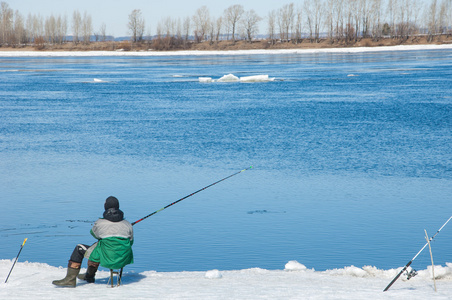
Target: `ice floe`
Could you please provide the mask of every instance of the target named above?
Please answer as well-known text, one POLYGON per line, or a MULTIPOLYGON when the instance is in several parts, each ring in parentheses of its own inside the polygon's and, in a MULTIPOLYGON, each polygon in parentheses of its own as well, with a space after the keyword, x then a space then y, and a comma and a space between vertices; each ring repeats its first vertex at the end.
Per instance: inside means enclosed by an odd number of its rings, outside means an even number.
POLYGON ((221 82, 242 82, 246 83, 259 82, 264 82, 273 81, 276 79, 274 78, 270 78, 269 75, 256 75, 250 76, 238 77, 232 74, 227 74, 218 79, 212 79, 212 77, 200 77, 199 76, 198 81, 202 83, 221 82))

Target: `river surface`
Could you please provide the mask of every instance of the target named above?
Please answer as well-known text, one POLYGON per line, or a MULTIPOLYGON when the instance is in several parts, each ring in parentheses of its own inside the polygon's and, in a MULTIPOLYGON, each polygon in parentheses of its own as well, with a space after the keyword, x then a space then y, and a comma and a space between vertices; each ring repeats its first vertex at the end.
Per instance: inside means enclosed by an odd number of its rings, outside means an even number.
MULTIPOLYGON (((65 266, 76 243, 94 243, 89 231, 94 221, 102 216, 104 200, 111 195, 117 196, 127 219, 133 222, 216 181, 249 167, 253 167, 179 202, 135 225, 134 262, 126 271, 179 271, 228 270, 252 268, 283 269, 287 261, 294 260, 316 270, 369 265, 384 269, 404 266, 426 244, 424 228, 431 237, 452 214, 452 50, 424 50, 342 53, 152 57, 0 57, 0 259, 15 258, 24 238, 28 238, 19 260, 65 266), (199 77, 218 79, 227 74, 238 76, 269 75, 270 82, 201 83, 199 77)), ((448 224, 435 238, 432 247, 436 265, 452 261, 452 224, 448 224)), ((427 250, 413 262, 413 268, 425 268, 431 261, 427 250)))

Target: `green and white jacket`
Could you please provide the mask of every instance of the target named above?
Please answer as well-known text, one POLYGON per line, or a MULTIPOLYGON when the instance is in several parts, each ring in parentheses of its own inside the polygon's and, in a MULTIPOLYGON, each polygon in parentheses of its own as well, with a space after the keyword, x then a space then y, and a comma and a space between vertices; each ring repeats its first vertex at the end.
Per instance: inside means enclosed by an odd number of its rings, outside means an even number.
POLYGON ((121 218, 122 220, 114 222, 104 218, 101 218, 96 221, 90 232, 92 236, 99 240, 97 243, 89 248, 93 248, 88 257, 91 261, 100 263, 100 266, 111 269, 120 269, 126 265, 133 263, 133 254, 132 250, 133 240, 133 229, 131 223, 121 218))

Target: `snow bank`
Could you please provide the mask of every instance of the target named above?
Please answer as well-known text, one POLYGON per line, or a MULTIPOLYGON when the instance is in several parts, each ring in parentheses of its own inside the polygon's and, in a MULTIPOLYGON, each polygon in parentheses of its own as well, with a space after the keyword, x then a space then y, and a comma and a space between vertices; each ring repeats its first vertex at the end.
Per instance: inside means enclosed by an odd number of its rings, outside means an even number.
POLYGON ((68 52, 62 51, 0 51, 0 57, 25 57, 29 56, 34 57, 38 56, 41 57, 51 56, 56 57, 69 57, 82 56, 86 57, 107 56, 198 56, 233 55, 244 55, 275 54, 297 54, 320 53, 350 53, 369 52, 392 51, 432 50, 439 49, 452 49, 452 44, 445 44, 441 45, 403 45, 393 46, 371 47, 336 48, 308 49, 299 49, 255 50, 257 49, 249 50, 213 51, 151 51, 141 51, 137 52, 131 51, 72 51, 68 52))
POLYGON ((318 272, 308 268, 296 261, 289 261, 285 266, 285 270, 267 270, 259 268, 231 271, 212 270, 205 272, 162 272, 150 271, 135 273, 132 265, 124 269, 123 282, 120 287, 111 288, 108 284, 109 272, 101 267, 96 276, 96 283, 90 284, 78 281, 77 288, 59 288, 52 285, 52 280, 64 278, 67 268, 55 267, 40 263, 17 262, 7 284, 4 280, 12 266, 14 260, 0 260, 0 299, 18 300, 23 299, 47 300, 52 299, 186 299, 324 299, 451 299, 452 291, 452 264, 448 263, 444 266, 435 266, 437 292, 434 291, 430 270, 421 270, 418 275, 408 281, 403 275, 386 293, 382 291, 400 269, 382 270, 368 266, 360 268, 354 266, 318 272))

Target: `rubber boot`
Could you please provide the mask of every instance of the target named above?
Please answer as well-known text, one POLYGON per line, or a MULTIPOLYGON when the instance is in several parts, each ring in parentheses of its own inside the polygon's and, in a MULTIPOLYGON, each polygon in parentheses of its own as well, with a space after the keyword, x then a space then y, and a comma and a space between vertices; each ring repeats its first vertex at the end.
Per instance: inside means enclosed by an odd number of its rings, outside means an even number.
POLYGON ((66 277, 60 280, 56 280, 52 282, 55 285, 62 287, 76 287, 76 283, 77 275, 78 275, 80 271, 81 263, 77 263, 75 262, 69 261, 68 266, 66 277))
POLYGON ((79 279, 87 281, 89 283, 94 283, 95 281, 95 275, 97 271, 99 265, 100 264, 89 260, 88 261, 88 265, 87 272, 84 274, 77 275, 79 279))

